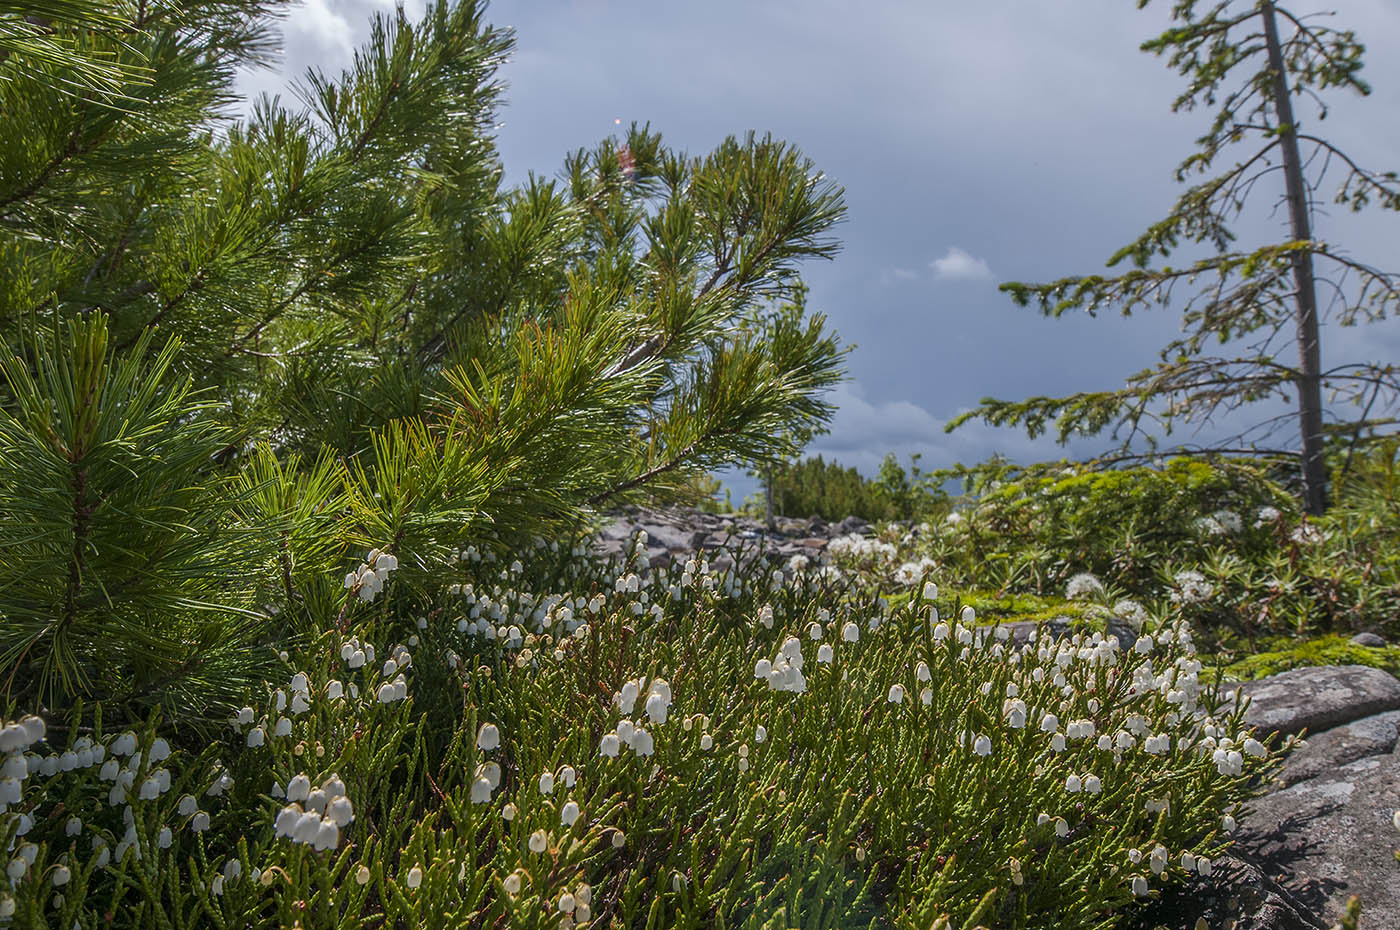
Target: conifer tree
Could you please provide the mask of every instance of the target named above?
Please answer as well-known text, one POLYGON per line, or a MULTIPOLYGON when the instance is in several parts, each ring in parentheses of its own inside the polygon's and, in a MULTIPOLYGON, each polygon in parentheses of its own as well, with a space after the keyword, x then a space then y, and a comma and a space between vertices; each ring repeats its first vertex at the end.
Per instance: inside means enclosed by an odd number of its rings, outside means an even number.
POLYGON ((842 352, 817 314, 765 331, 747 325, 769 300, 796 293, 801 260, 834 255, 844 194, 792 145, 761 135, 731 137, 700 158, 669 149, 648 126, 568 155, 560 176, 504 189, 492 137, 501 86, 493 74, 513 46, 509 33, 486 23, 475 0, 434 4, 414 23, 401 11, 375 18, 368 42, 341 75, 304 74, 291 103, 265 98, 236 118, 235 70, 269 59, 280 3, 271 0, 117 1, 30 23, 0 10, 0 290, 5 382, 0 388, 0 526, 13 578, 0 585, 0 673, 27 702, 130 697, 214 708, 221 696, 202 676, 215 665, 189 659, 210 635, 228 647, 328 626, 336 567, 374 547, 400 555, 403 596, 425 596, 433 565, 467 537, 488 545, 574 532, 594 509, 688 484, 711 467, 791 455, 795 437, 830 416, 823 392, 839 377, 842 352), (126 519, 146 527, 124 548, 102 540, 126 519), (99 404, 84 409, 78 385, 108 384, 99 404), (52 411, 70 410, 71 437, 55 427, 52 411), (148 411, 152 424, 121 420, 127 408, 148 411), (117 472, 150 476, 152 489, 138 482, 122 484, 117 472))
POLYGON ((1013 402, 985 398, 980 407, 951 421, 949 430, 975 417, 997 425, 1019 424, 1036 436, 1053 420, 1060 439, 1109 430, 1127 446, 1159 425, 1169 433, 1176 419, 1200 422, 1247 404, 1269 399, 1295 403, 1295 413, 1251 426, 1218 451, 1251 451, 1289 421, 1295 425, 1300 445, 1284 452, 1297 458, 1305 509, 1315 515, 1326 508, 1325 444, 1329 434, 1361 440, 1393 431, 1400 392, 1396 366, 1384 360, 1355 360, 1323 369, 1320 340, 1327 296, 1333 321, 1343 326, 1381 320, 1400 303, 1400 275, 1370 266, 1314 234, 1318 195, 1328 177, 1341 174, 1334 201, 1355 211, 1373 203, 1386 210, 1400 210, 1400 179, 1394 171, 1377 172, 1363 168, 1329 139, 1314 132, 1294 108, 1295 97, 1315 105, 1317 121, 1328 113, 1319 93, 1336 88, 1370 93, 1360 75, 1363 47, 1352 31, 1334 29, 1266 0, 1251 4, 1175 2, 1172 27, 1141 47, 1167 59, 1188 82, 1172 109, 1216 108, 1209 128, 1175 173, 1178 182, 1217 170, 1226 152, 1245 147, 1238 162, 1185 190, 1169 215, 1109 258, 1110 267, 1130 259, 1134 269, 1116 276, 1071 277, 1043 285, 1012 283, 1001 286, 1021 306, 1034 302, 1047 316, 1117 306, 1124 315, 1155 305, 1170 306, 1180 287, 1209 282, 1184 303, 1184 334, 1162 349, 1160 363, 1131 377, 1123 389, 1013 402), (1267 200, 1273 182, 1287 207, 1288 225, 1285 238, 1253 249, 1237 249, 1232 227, 1249 202, 1267 200), (1215 253, 1181 267, 1149 267, 1185 243, 1206 244, 1215 253), (1348 418, 1324 404, 1324 395, 1355 406, 1357 414, 1348 418), (1245 345, 1233 354, 1223 348, 1234 341, 1245 345))

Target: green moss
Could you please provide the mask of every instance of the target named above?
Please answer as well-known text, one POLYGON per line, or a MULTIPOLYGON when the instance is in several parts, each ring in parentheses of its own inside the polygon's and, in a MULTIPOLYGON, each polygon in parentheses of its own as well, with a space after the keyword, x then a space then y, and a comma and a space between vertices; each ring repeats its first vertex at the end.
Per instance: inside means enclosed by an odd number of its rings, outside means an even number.
POLYGON ((1369 647, 1352 644, 1346 636, 1329 635, 1295 643, 1285 648, 1256 654, 1230 664, 1223 669, 1224 678, 1232 680, 1251 680, 1266 677, 1292 668, 1329 665, 1354 664, 1380 668, 1400 677, 1400 646, 1369 647))
POLYGON ((974 591, 963 594, 963 602, 977 610, 979 623, 991 623, 1009 621, 1022 621, 1041 622, 1063 617, 1076 621, 1083 620, 1090 623, 1094 618, 1093 605, 1078 601, 1070 601, 1060 598, 1024 594, 1002 595, 988 591, 974 591))

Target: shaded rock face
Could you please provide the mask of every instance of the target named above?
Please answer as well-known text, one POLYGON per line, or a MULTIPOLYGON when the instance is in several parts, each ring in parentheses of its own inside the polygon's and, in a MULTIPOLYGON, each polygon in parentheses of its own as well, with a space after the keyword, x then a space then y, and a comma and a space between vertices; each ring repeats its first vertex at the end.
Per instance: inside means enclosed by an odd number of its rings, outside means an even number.
POLYGON ((1227 855, 1216 861, 1215 870, 1210 878, 1165 890, 1161 897, 1143 909, 1130 923, 1135 930, 1164 927, 1174 930, 1190 930, 1202 919, 1211 930, 1233 925, 1236 930, 1325 930, 1328 926, 1314 916, 1316 909, 1295 896, 1267 874, 1253 855, 1241 850, 1239 855, 1227 855))
POLYGON ((1359 895, 1362 905, 1362 926, 1369 930, 1397 930, 1400 926, 1400 867, 1393 855, 1399 837, 1392 821, 1393 811, 1400 807, 1400 756, 1389 752, 1357 759, 1264 795, 1253 803, 1241 837, 1275 878, 1329 925, 1340 918, 1349 895, 1359 895))
POLYGON ((1277 783, 1289 786, 1324 775, 1330 770, 1364 758, 1389 754, 1395 749, 1400 735, 1400 711, 1390 711, 1357 720, 1307 737, 1305 744, 1292 752, 1276 776, 1277 783))
POLYGON ((1255 799, 1241 822, 1235 858, 1246 866, 1232 877, 1229 893, 1244 902, 1252 896, 1260 907, 1256 916, 1241 908, 1235 930, 1269 930, 1296 927, 1330 927, 1339 920, 1351 895, 1361 898, 1361 926, 1368 930, 1400 930, 1400 867, 1393 854, 1400 841, 1392 818, 1400 803, 1400 682, 1385 672, 1362 665, 1335 665, 1319 668, 1298 668, 1239 686, 1253 699, 1245 718, 1263 733, 1295 734, 1308 729, 1305 742, 1291 753, 1264 795, 1255 799))
POLYGON ((1307 729, 1305 742, 1293 750, 1262 796, 1254 800, 1241 820, 1236 846, 1210 879, 1166 894, 1142 913, 1138 927, 1191 927, 1202 917, 1212 929, 1233 918, 1236 930, 1297 930, 1332 927, 1342 916, 1349 896, 1358 895, 1362 904, 1361 925, 1365 930, 1400 930, 1400 865, 1393 856, 1400 839, 1392 819, 1400 800, 1400 681, 1381 671, 1360 666, 1335 666, 1292 670, 1240 686, 1253 700, 1245 716, 1261 733, 1295 734, 1307 729))

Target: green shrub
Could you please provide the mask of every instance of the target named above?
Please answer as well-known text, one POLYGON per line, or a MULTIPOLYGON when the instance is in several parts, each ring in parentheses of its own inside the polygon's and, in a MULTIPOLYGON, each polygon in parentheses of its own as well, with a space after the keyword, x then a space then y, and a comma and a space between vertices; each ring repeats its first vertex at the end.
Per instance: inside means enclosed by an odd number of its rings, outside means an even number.
POLYGON ((0 666, 6 698, 22 698, 25 707, 67 707, 84 695, 104 701, 113 717, 124 707, 140 717, 155 703, 194 719, 221 712, 254 681, 246 650, 262 636, 262 618, 256 613, 258 569, 269 553, 265 540, 234 519, 240 499, 234 482, 216 472, 211 461, 230 438, 208 399, 193 395, 189 378, 174 372, 178 342, 149 353, 145 336, 124 359, 111 352, 105 320, 96 314, 58 334, 39 334, 23 358, 0 338, 0 382, 13 402, 0 408, 0 541, 9 569, 0 581, 0 666))
POLYGON ((942 579, 966 586, 988 587, 998 596, 1064 596, 1079 578, 1104 606, 1136 601, 1151 617, 1180 612, 1204 638, 1217 646, 1237 637, 1251 642, 1266 634, 1395 629, 1400 612, 1400 482, 1395 481, 1395 447, 1375 448, 1352 462, 1336 506, 1323 518, 1301 520, 1284 490, 1270 481, 1266 470, 1252 465, 1175 460, 1162 467, 1100 471, 1084 466, 1040 466, 1019 471, 998 463, 970 472, 969 493, 946 521, 928 527, 888 557, 895 565, 926 560, 942 579))
MULTIPOLYGON (((685 495, 699 475, 734 462, 785 458, 833 412, 824 392, 839 379, 843 353, 822 316, 798 308, 758 330, 748 325, 768 302, 800 291, 800 263, 836 254, 845 194, 791 144, 765 136, 728 137, 697 158, 671 149, 647 126, 566 155, 561 179, 505 188, 492 137, 510 32, 490 26, 478 0, 430 3, 415 22, 401 10, 375 17, 366 45, 340 75, 305 74, 297 102, 268 97, 233 119, 238 70, 264 61, 281 0, 231 0, 209 4, 156 0, 141 4, 78 3, 57 18, 35 3, 45 38, 0 57, 0 460, 0 537, 8 568, 0 586, 0 693, 28 710, 102 700, 110 724, 135 722, 160 705, 177 726, 215 726, 249 680, 248 647, 318 636, 336 622, 333 567, 353 549, 414 553, 403 565, 404 604, 427 600, 427 569, 466 531, 502 552, 534 536, 568 537, 601 509, 652 495, 685 495), (82 49, 83 54, 25 60, 38 47, 82 49), (82 79, 100 61, 115 87, 82 79)), ((24 23, 22 2, 0 24, 24 23)))
MULTIPOLYGON (((946 916, 954 926, 1101 927, 1162 882, 1186 881, 1229 843, 1220 826, 1271 762, 1261 747, 1244 743, 1238 710, 1205 720, 1191 712, 1215 699, 1195 684, 1199 670, 1184 626, 1158 632, 1157 644, 1125 653, 1094 635, 1012 649, 990 630, 930 619, 930 604, 915 598, 881 618, 806 574, 788 582, 770 572, 716 575, 698 562, 649 573, 643 564, 596 567, 540 544, 507 565, 469 547, 434 569, 443 582, 424 611, 391 610, 400 571, 377 552, 351 575, 342 614, 346 628, 287 651, 284 666, 213 745, 158 745, 159 718, 125 738, 79 710, 49 720, 48 745, 0 824, 25 864, 0 902, 21 926, 425 927, 708 926, 869 926, 922 930, 946 916)), ((959 602, 938 601, 946 617, 960 616, 959 602)))
POLYGON ((1289 507, 1289 496, 1257 469, 1239 465, 1216 465, 1176 458, 1160 469, 1145 467, 1102 471, 1080 466, 1045 466, 979 482, 952 526, 957 534, 940 534, 949 544, 944 560, 969 575, 986 559, 1007 563, 1002 570, 1011 584, 1039 593, 1059 593, 1072 575, 1084 572, 1111 579, 1132 595, 1143 595, 1153 583, 1162 559, 1200 547, 1201 541, 1228 534, 1233 545, 1254 551, 1267 543, 1267 533, 1253 525, 1260 507, 1289 507))

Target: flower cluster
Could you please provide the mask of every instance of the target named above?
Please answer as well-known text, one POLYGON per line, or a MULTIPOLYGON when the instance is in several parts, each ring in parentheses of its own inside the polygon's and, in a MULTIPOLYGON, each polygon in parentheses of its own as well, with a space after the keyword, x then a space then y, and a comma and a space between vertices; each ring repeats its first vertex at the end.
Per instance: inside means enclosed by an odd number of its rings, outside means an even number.
POLYGON ((368 554, 365 562, 360 564, 358 568, 345 576, 344 587, 356 593, 363 602, 370 602, 383 590, 383 586, 390 572, 398 569, 398 560, 396 556, 373 548, 368 554))
POLYGON ((1128 599, 1121 599, 1113 605, 1112 610, 1113 617, 1123 621, 1136 632, 1141 632, 1150 618, 1146 608, 1136 600, 1128 599))
MULTIPOLYGON (((655 750, 654 736, 647 730, 635 724, 630 718, 641 695, 642 679, 626 681, 612 699, 621 716, 613 730, 603 735, 600 742, 600 755, 617 758, 623 745, 639 756, 651 756, 655 750)), ((657 677, 650 682, 643 703, 644 711, 650 723, 659 726, 667 721, 672 703, 672 695, 669 682, 657 677)))
POLYGON ((1215 592, 1215 588, 1201 572, 1193 570, 1184 570, 1177 573, 1173 579, 1173 589, 1169 595, 1172 602, 1189 605, 1203 603, 1212 598, 1215 592))
POLYGON ((329 775, 318 788, 313 788, 307 774, 300 773, 289 780, 285 790, 285 798, 289 802, 278 814, 274 822, 275 836, 289 838, 292 842, 308 845, 317 851, 335 849, 339 843, 341 830, 354 821, 354 810, 343 781, 335 774, 329 775))
MULTIPOLYGON (((495 791, 499 788, 502 777, 502 768, 496 761, 486 761, 478 764, 474 773, 470 791, 470 800, 472 804, 489 803, 495 791)), ((495 724, 487 722, 479 726, 475 746, 483 752, 490 752, 500 747, 501 740, 499 728, 495 724)))
POLYGON ((1237 535, 1242 531, 1243 521, 1239 514, 1229 510, 1219 510, 1210 515, 1197 518, 1193 523, 1193 527, 1198 534, 1206 536, 1232 536, 1237 535))
POLYGON ((754 678, 766 681, 770 689, 800 694, 807 690, 807 682, 803 672, 803 659, 800 640, 793 635, 783 641, 775 658, 771 660, 764 658, 757 661, 754 668, 754 678))
POLYGON ((1106 591, 1102 583, 1094 574, 1084 572, 1072 576, 1069 580, 1066 587, 1066 598, 1070 600, 1091 599, 1102 597, 1106 591))
POLYGON ((412 656, 407 647, 400 644, 393 647, 391 656, 385 662, 382 668, 382 677, 389 680, 380 684, 374 693, 380 704, 388 704, 406 699, 408 695, 408 683, 403 671, 412 665, 412 656))

